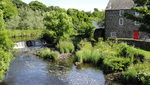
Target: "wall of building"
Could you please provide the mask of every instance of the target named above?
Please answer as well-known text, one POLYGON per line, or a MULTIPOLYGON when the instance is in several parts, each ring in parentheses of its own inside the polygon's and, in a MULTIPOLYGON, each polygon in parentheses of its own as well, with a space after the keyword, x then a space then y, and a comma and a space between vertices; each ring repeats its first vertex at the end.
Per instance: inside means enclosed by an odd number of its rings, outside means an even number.
MULTIPOLYGON (((106 15, 105 21, 106 35, 106 37, 111 37, 111 32, 115 32, 116 33, 116 37, 121 38, 133 38, 133 32, 136 30, 138 30, 138 27, 141 25, 135 25, 135 22, 125 18, 122 14, 122 16, 119 14, 120 10, 106 10, 106 12, 105 17, 106 15), (123 20, 123 25, 119 25, 119 19, 122 18, 123 20)), ((123 11, 128 13, 135 14, 135 12, 128 9, 124 10, 123 11)), ((140 34, 142 34, 141 32, 140 34)))

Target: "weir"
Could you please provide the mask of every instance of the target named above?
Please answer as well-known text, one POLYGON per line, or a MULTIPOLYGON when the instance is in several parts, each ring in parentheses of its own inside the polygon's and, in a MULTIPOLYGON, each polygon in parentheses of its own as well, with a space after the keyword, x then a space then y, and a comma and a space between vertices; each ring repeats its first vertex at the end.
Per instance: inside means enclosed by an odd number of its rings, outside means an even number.
POLYGON ((21 48, 31 47, 36 46, 42 46, 47 44, 44 40, 40 39, 36 39, 38 40, 33 40, 23 41, 15 42, 15 44, 14 48, 18 49, 21 48))

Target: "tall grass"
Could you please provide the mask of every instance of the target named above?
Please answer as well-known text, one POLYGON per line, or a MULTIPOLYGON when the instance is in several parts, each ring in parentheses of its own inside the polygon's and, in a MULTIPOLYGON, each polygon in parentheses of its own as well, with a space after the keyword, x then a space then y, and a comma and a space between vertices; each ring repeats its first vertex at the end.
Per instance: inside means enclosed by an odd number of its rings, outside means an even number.
POLYGON ((60 53, 70 53, 74 52, 75 49, 73 44, 72 41, 58 41, 60 42, 56 45, 56 49, 60 51, 60 53))
POLYGON ((126 70, 128 67, 129 66, 133 64, 140 63, 145 62, 143 61, 149 60, 149 56, 148 58, 149 53, 145 51, 129 46, 125 43, 116 43, 118 44, 113 43, 110 41, 105 41, 107 42, 100 41, 93 46, 92 45, 90 42, 86 41, 81 41, 78 46, 79 47, 79 51, 76 52, 76 56, 77 56, 79 61, 85 62, 89 62, 94 64, 98 64, 101 63, 104 70, 105 68, 106 72, 107 70, 111 72, 115 72, 122 71, 126 70))
POLYGON ((47 48, 45 49, 44 49, 40 51, 40 56, 45 59, 52 59, 57 60, 59 57, 59 52, 55 51, 51 51, 51 50, 47 48))
POLYGON ((123 72, 122 74, 122 78, 124 81, 125 82, 129 82, 135 84, 140 84, 138 83, 145 85, 150 85, 150 52, 146 51, 136 48, 130 46, 125 43, 113 43, 110 41, 103 42, 102 40, 94 44, 94 47, 90 42, 83 40, 78 44, 78 49, 79 49, 76 53, 78 60, 79 61, 84 63, 85 62, 92 63, 96 65, 100 65, 103 68, 104 72, 108 73, 113 72, 123 72))
POLYGON ((139 84, 140 83, 144 85, 150 85, 150 62, 146 62, 144 63, 133 65, 130 66, 126 72, 125 70, 122 74, 122 77, 125 83, 126 82, 132 83, 137 84, 135 83, 139 84))

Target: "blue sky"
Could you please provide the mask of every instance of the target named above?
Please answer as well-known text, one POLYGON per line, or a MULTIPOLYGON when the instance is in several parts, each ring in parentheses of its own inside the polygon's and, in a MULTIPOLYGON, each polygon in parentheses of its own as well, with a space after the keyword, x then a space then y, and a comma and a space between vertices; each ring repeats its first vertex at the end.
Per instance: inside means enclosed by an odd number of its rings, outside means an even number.
MULTIPOLYGON (((40 2, 41 2, 46 5, 49 6, 58 6, 62 8, 68 9, 69 8, 74 8, 80 10, 89 11, 93 11, 94 8, 98 8, 100 10, 104 10, 105 9, 107 4, 109 0, 36 0, 40 2)), ((30 3, 32 1, 36 1, 34 0, 22 0, 23 2, 30 3)))

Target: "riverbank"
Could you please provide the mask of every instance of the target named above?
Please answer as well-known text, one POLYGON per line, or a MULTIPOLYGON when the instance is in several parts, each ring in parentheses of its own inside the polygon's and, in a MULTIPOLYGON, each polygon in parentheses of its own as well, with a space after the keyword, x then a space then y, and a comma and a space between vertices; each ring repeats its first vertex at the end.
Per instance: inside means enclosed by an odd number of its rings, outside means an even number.
POLYGON ((122 82, 122 83, 131 84, 129 83, 136 84, 140 82, 140 84, 149 84, 150 74, 149 70, 150 66, 149 67, 150 61, 150 52, 135 48, 130 46, 125 43, 113 43, 110 41, 104 41, 106 42, 100 41, 96 43, 92 44, 90 42, 82 40, 79 45, 79 49, 76 53, 77 59, 78 57, 78 62, 85 63, 91 63, 101 68, 108 77, 105 78, 109 80, 118 80, 122 82), (116 75, 116 72, 123 72, 116 75), (116 79, 117 76, 120 79, 116 79), (132 79, 132 83, 131 81, 132 79), (144 70, 145 69, 147 70, 144 70), (110 74, 111 73, 113 74, 110 74))
MULTIPOLYGON (((44 49, 40 47, 32 47, 27 50, 19 50, 19 52, 15 54, 15 60, 11 63, 9 71, 7 75, 0 84, 5 85, 50 85, 48 84, 57 85, 100 85, 104 85, 105 79, 102 71, 99 69, 90 65, 86 64, 83 65, 79 68, 76 67, 73 62, 75 61, 72 58, 61 60, 54 61, 50 60, 46 60, 42 59, 37 56, 36 56, 32 54, 41 50, 39 49, 44 49)), ((61 55, 64 56, 64 54, 61 55)))

